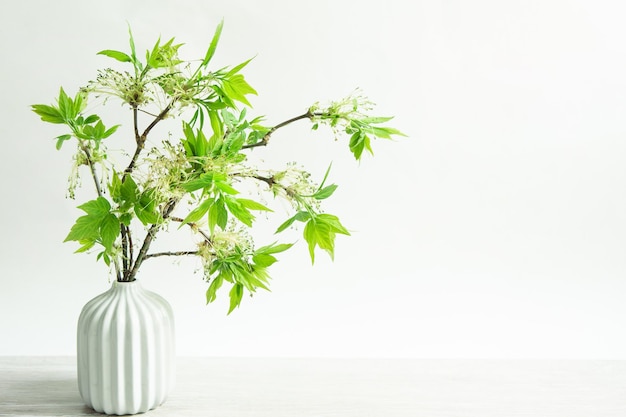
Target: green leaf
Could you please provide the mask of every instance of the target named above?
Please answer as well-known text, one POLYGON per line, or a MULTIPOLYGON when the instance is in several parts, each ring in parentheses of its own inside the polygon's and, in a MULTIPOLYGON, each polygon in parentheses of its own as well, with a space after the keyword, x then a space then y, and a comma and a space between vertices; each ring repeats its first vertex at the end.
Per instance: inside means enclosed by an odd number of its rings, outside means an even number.
POLYGON ((376 124, 383 123, 389 121, 393 119, 393 117, 365 117, 360 119, 360 122, 367 124, 376 124))
POLYGON ((133 216, 131 213, 125 213, 121 215, 120 216, 120 222, 127 226, 130 226, 133 216))
POLYGON ((134 211, 137 217, 142 223, 144 225, 152 224, 156 224, 160 223, 161 219, 160 215, 153 210, 139 205, 134 205, 134 211))
POLYGON ((243 295, 243 284, 239 283, 235 283, 237 284, 234 284, 230 292, 229 291, 230 301, 230 305, 228 313, 229 314, 236 308, 240 305, 243 295))
MULTIPOLYGON (((361 130, 359 130, 352 134, 349 144, 350 149, 353 153, 356 159, 358 160, 361 158, 363 150, 367 149, 369 153, 373 155, 373 153, 370 142, 370 138, 361 130)), ((349 129, 346 129, 347 132, 349 129)))
POLYGON ((222 285, 224 280, 223 279, 221 275, 216 276, 209 286, 207 290, 206 295, 207 304, 212 302, 216 299, 217 295, 216 294, 222 285))
MULTIPOLYGON (((223 128, 223 123, 220 119, 218 111, 210 110, 208 113, 212 130, 213 131, 212 140, 214 138, 219 139, 221 145, 221 139, 224 133, 223 128)), ((215 143, 211 143, 209 148, 212 152, 218 150, 215 145, 215 143)))
POLYGON ((312 197, 318 200, 322 200, 327 198, 331 196, 334 192, 338 186, 334 184, 327 186, 317 191, 312 197))
POLYGON ((82 240, 78 242, 82 245, 82 246, 73 253, 82 253, 87 251, 92 248, 95 244, 96 243, 95 240, 82 240))
POLYGON ((318 191, 322 189, 323 188, 332 167, 332 162, 331 162, 328 167, 323 178, 322 182, 319 187, 318 190, 318 191))
POLYGON ((237 199, 227 196, 224 200, 228 209, 236 218, 250 228, 255 217, 250 211, 241 204, 237 199))
POLYGON ((277 262, 277 259, 273 256, 268 254, 260 253, 256 253, 258 254, 254 254, 252 259, 255 265, 257 265, 261 267, 268 267, 272 265, 273 263, 277 262))
POLYGON ((108 186, 109 192, 113 201, 119 204, 122 201, 121 190, 122 183, 117 173, 116 172, 112 172, 110 184, 108 186))
POLYGON ((104 136, 105 131, 105 127, 101 120, 98 120, 95 125, 94 128, 94 139, 98 140, 103 138, 104 136))
POLYGON ((208 64, 212 58, 216 50, 222 30, 224 21, 222 20, 217 26, 209 47, 201 64, 202 67, 208 64))
POLYGON ((67 134, 63 135, 62 135, 55 138, 57 140, 56 143, 56 149, 59 150, 61 149, 63 143, 68 140, 71 139, 71 135, 67 134))
POLYGON ((134 207, 135 214, 136 214, 138 219, 145 225, 150 224, 157 224, 161 222, 161 216, 158 211, 156 202, 154 196, 154 190, 150 189, 146 189, 140 196, 137 202, 134 207))
POLYGON ((317 244, 315 226, 314 220, 309 220, 311 221, 307 222, 303 232, 303 236, 308 245, 308 249, 313 264, 314 263, 315 257, 315 248, 317 244))
POLYGON ((124 53, 119 51, 113 50, 103 50, 99 52, 98 51, 97 55, 103 55, 117 60, 121 62, 132 62, 132 61, 131 57, 124 53))
POLYGON ((100 118, 98 115, 93 114, 93 115, 88 116, 84 121, 84 124, 90 124, 95 122, 101 119, 100 118))
POLYGON ((73 106, 73 114, 74 114, 73 118, 74 118, 84 110, 87 104, 86 98, 86 94, 79 90, 76 95, 74 99, 73 106))
POLYGON ((105 131, 102 135, 102 139, 107 138, 113 134, 117 130, 120 125, 115 125, 105 131))
POLYGON ((225 206, 223 198, 218 198, 210 207, 208 215, 208 219, 209 227, 212 234, 216 225, 220 227, 223 231, 225 229, 227 224, 228 218, 228 213, 225 206))
POLYGON ((305 211, 300 211, 279 226, 275 233, 279 233, 283 231, 293 224, 295 221, 299 221, 303 222, 309 219, 311 214, 305 211))
POLYGON ((71 99, 65 92, 61 86, 58 100, 59 110, 60 114, 66 121, 74 118, 75 116, 73 113, 73 103, 71 99))
POLYGON ((100 252, 97 256, 97 260, 103 259, 103 260, 107 266, 110 266, 111 262, 110 256, 108 255, 107 251, 102 251, 104 252, 100 252))
POLYGON ((227 78, 229 78, 236 74, 242 69, 246 66, 247 66, 249 62, 251 62, 253 58, 251 58, 239 64, 230 70, 225 76, 227 78))
POLYGON ((322 249, 328 252, 332 259, 334 259, 334 243, 335 235, 331 227, 327 223, 316 221, 314 224, 314 229, 316 244, 322 249))
POLYGON ((252 106, 245 96, 249 94, 253 94, 256 95, 257 93, 244 79, 243 75, 239 74, 236 74, 228 78, 223 79, 223 85, 222 83, 223 90, 229 98, 240 102, 250 107, 252 106))
POLYGON ((99 238, 99 231, 101 220, 101 218, 93 215, 86 215, 78 218, 63 242, 74 241, 92 240, 94 241, 99 238))
POLYGON ((114 214, 110 213, 103 219, 100 225, 100 232, 102 244, 107 251, 111 251, 115 242, 115 241, 120 233, 120 222, 114 214))
POLYGON ((342 225, 336 216, 324 213, 311 218, 307 223, 304 230, 303 235, 308 244, 309 252, 313 264, 315 257, 315 249, 318 245, 320 249, 325 250, 330 256, 334 260, 334 245, 336 233, 349 235, 348 230, 342 225))
POLYGON ((271 254, 279 253, 287 250, 293 246, 293 244, 279 244, 273 243, 273 244, 261 247, 257 249, 253 255, 253 262, 257 265, 261 267, 269 267, 278 260, 271 254))
POLYGON ((331 227, 332 231, 338 233, 346 235, 350 235, 349 231, 341 224, 338 217, 327 213, 322 213, 317 216, 316 219, 318 222, 322 222, 327 224, 331 227))
POLYGON ((272 212, 273 210, 258 202, 253 200, 242 198, 238 198, 237 201, 244 207, 250 210, 263 211, 267 211, 272 212))
POLYGON ((47 122, 57 124, 64 124, 65 120, 60 112, 58 108, 52 106, 40 104, 31 105, 31 110, 41 117, 41 120, 47 122))
POLYGON ((283 252, 289 249, 293 246, 293 243, 287 244, 279 244, 273 243, 273 244, 261 247, 256 250, 255 253, 271 254, 283 252))
POLYGON ((111 206, 109 202, 106 198, 102 197, 98 197, 97 199, 89 201, 77 207, 80 209, 87 213, 87 214, 101 218, 107 215, 111 211, 111 206))
POLYGON ((125 175, 124 180, 119 187, 120 195, 123 201, 126 201, 134 204, 137 200, 139 195, 139 188, 134 180, 131 175, 125 175))
POLYGON ((239 194, 239 191, 234 188, 227 183, 222 181, 217 181, 214 183, 215 187, 224 193, 231 195, 234 195, 239 194))
POLYGON ((135 70, 136 76, 139 71, 142 71, 143 66, 139 60, 137 58, 136 53, 136 49, 132 32, 130 25, 128 25, 129 40, 129 44, 131 49, 131 59, 133 63, 135 70))
POLYGON ((185 191, 190 192, 209 187, 214 183, 215 175, 211 172, 203 174, 197 178, 182 184, 181 186, 185 191))
POLYGON ((151 52, 150 51, 146 51, 146 60, 147 66, 154 68, 159 68, 160 64, 159 56, 160 38, 159 36, 151 52))
POLYGON ((194 209, 186 216, 181 224, 181 226, 189 223, 196 222, 202 218, 208 211, 214 202, 214 198, 206 198, 200 205, 194 209))

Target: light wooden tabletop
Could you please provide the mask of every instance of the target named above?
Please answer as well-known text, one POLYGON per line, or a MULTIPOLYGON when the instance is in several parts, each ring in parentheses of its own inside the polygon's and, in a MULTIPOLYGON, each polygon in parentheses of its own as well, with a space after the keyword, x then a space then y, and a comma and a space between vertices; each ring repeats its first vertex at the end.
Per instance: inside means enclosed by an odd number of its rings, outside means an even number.
MULTIPOLYGON (((339 417, 397 416, 426 417, 626 417, 626 361, 446 360, 360 359, 290 359, 180 358, 178 365, 176 388, 164 405, 147 413, 148 417, 168 416, 265 417, 306 417, 310 416, 339 417)), ((0 416, 77 416, 98 415, 81 404, 76 382, 75 359, 70 357, 0 357, 0 416)))

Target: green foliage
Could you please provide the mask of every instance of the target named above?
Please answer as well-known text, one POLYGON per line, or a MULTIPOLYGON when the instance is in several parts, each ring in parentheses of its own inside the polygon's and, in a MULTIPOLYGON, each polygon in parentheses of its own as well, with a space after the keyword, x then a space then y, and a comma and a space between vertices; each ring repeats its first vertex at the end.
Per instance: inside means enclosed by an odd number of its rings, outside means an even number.
POLYGON ((338 190, 337 184, 327 184, 330 165, 319 185, 315 183, 308 172, 291 164, 281 171, 249 165, 248 156, 251 149, 268 145, 271 136, 282 127, 300 120, 310 120, 313 131, 326 124, 346 145, 358 161, 365 151, 372 153, 371 140, 403 136, 402 132, 383 125, 392 118, 367 115, 372 106, 363 96, 353 95, 324 107, 315 104, 305 113, 273 126, 264 126, 264 116, 249 117, 250 97, 258 94, 242 74, 253 59, 248 59, 232 67, 210 68, 224 27, 220 21, 202 58, 185 62, 178 56, 182 45, 171 38, 163 43, 160 38, 140 55, 129 26, 129 50, 106 49, 97 53, 122 69, 105 68, 72 97, 61 88, 54 104, 34 104, 31 109, 45 122, 62 126, 64 130, 54 138, 58 150, 68 141, 76 144, 70 187, 70 197, 81 173, 88 173, 95 187, 96 197, 78 206, 84 214, 78 217, 64 241, 78 241, 78 252, 98 252, 96 257, 110 267, 119 281, 133 281, 143 261, 152 257, 194 254, 202 260, 207 287, 206 303, 214 302, 222 288, 229 287, 229 314, 240 306, 245 294, 253 294, 259 289, 269 290, 270 269, 277 261, 276 255, 290 249, 294 244, 277 242, 256 248, 250 236, 261 212, 271 222, 277 217, 266 200, 285 198, 294 210, 285 219, 279 219, 276 234, 300 224, 312 262, 320 249, 334 259, 336 235, 350 235, 337 216, 322 211, 321 204, 338 190), (128 142, 119 141, 118 125, 106 125, 98 114, 85 113, 89 100, 90 108, 96 108, 110 97, 118 98, 131 113, 134 149, 122 150, 121 156, 128 159, 120 166, 107 148, 120 149, 128 142), (159 233, 190 227, 196 238, 197 250, 170 252, 151 252, 151 245, 159 233), (171 140, 155 141, 151 135, 153 128, 167 117, 181 120, 180 131, 171 133, 171 140), (248 183, 258 183, 261 196, 250 195, 248 183), (179 228, 168 228, 173 221, 179 228))
POLYGON ((98 197, 97 199, 89 201, 77 207, 87 214, 78 218, 64 241, 75 241, 79 242, 81 246, 76 252, 84 252, 90 249, 97 243, 101 245, 104 250, 99 256, 108 264, 110 264, 110 258, 114 251, 114 244, 120 232, 120 222, 118 218, 112 211, 111 205, 107 199, 103 197, 98 197))

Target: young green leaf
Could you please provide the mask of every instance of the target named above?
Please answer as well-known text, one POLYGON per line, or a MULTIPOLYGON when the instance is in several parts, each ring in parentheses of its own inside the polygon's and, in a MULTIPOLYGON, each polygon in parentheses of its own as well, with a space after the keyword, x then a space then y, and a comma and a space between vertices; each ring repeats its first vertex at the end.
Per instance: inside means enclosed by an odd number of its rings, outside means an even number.
POLYGON ((151 189, 146 189, 140 196, 134 207, 135 214, 136 214, 138 219, 145 225, 150 224, 156 224, 161 223, 162 219, 157 206, 154 195, 155 195, 155 191, 151 189))
POLYGON ((223 26, 223 19, 217 26, 209 47, 201 64, 201 67, 205 67, 209 63, 213 56, 216 50, 222 30, 223 26))
POLYGON ((243 284, 239 283, 235 283, 237 284, 234 284, 230 292, 229 291, 230 301, 230 305, 229 310, 227 314, 229 314, 236 308, 240 305, 243 295, 243 284))
POLYGON ((332 167, 332 162, 331 162, 328 167, 323 178, 322 182, 319 186, 318 191, 321 190, 324 186, 329 175, 330 171, 332 167))
POLYGON ((86 215, 78 218, 65 239, 64 242, 73 241, 93 240, 94 241, 99 238, 99 229, 102 218, 97 216, 90 215, 86 215))
POLYGON ((338 186, 334 184, 327 186, 319 190, 314 194, 313 193, 313 198, 317 199, 318 200, 322 200, 327 198, 331 196, 334 192, 338 186))
POLYGON ((327 224, 331 227, 332 231, 338 233, 346 235, 350 235, 349 231, 341 224, 338 217, 334 215, 326 213, 322 213, 317 216, 316 219, 318 222, 322 222, 327 224))
MULTIPOLYGON (((103 132, 102 137, 102 139, 107 138, 113 134, 117 130, 120 125, 115 125, 103 132)), ((100 123, 100 122, 101 121, 97 122, 100 123)))
POLYGON ((60 89, 58 101, 59 108, 59 112, 66 122, 75 118, 74 110, 73 107, 73 103, 71 99, 65 92, 62 86, 60 89))
POLYGON ((253 220, 256 219, 254 215, 236 199, 229 196, 225 196, 224 200, 228 209, 233 215, 235 217, 244 224, 249 227, 252 227, 253 220))
POLYGON ((244 79, 243 75, 239 74, 234 74, 228 78, 224 78, 222 84, 223 90, 227 96, 234 100, 238 101, 250 107, 252 106, 245 96, 251 94, 257 95, 256 90, 251 87, 244 79))
POLYGON ((97 55, 103 55, 117 60, 121 62, 132 62, 132 61, 131 57, 124 53, 119 51, 113 50, 103 50, 99 52, 98 51, 97 55))
POLYGON ((186 224, 196 222, 206 215, 208 211, 214 202, 214 198, 206 198, 200 205, 194 209, 186 216, 181 224, 181 227, 186 224))
POLYGON ((90 215, 102 218, 108 214, 111 210, 111 206, 107 199, 103 197, 99 197, 94 200, 91 200, 77 207, 90 215))
POLYGON ((120 233, 120 222, 118 218, 114 214, 110 213, 103 218, 101 222, 99 230, 101 238, 102 244, 107 251, 111 251, 115 242, 115 241, 120 233))
POLYGON ((222 275, 221 274, 214 278, 206 292, 206 296, 207 304, 212 302, 216 299, 217 295, 216 294, 222 285, 224 280, 223 279, 222 275))
POLYGON ((246 66, 247 66, 249 62, 251 62, 253 58, 251 58, 239 64, 230 70, 225 76, 228 78, 236 74, 242 69, 246 66))
POLYGON ((263 211, 267 211, 272 212, 273 210, 258 202, 253 200, 242 198, 238 198, 237 201, 244 207, 250 210, 263 211))
POLYGON ((255 253, 257 254, 254 254, 252 259, 255 265, 261 267, 268 267, 277 262, 277 259, 273 256, 269 254, 259 253, 255 253))
POLYGON ((55 138, 56 140, 56 149, 59 150, 61 149, 63 143, 68 140, 71 139, 71 135, 67 134, 63 135, 62 135, 55 138))
POLYGON ((272 244, 259 248, 254 252, 256 253, 271 254, 283 252, 289 249, 293 246, 293 243, 285 244, 280 244, 272 243, 272 244))
POLYGON ((134 180, 131 175, 125 175, 123 182, 120 181, 119 191, 121 199, 130 203, 134 204, 137 200, 139 196, 139 188, 134 180))
POLYGON ((275 233, 279 233, 283 231, 292 225, 295 221, 299 221, 303 222, 307 221, 310 217, 310 213, 305 211, 300 211, 279 226, 275 233))
POLYGON ((60 112, 58 108, 52 106, 40 104, 34 104, 36 105, 31 105, 31 109, 38 115, 40 116, 42 121, 50 123, 59 124, 64 124, 65 120, 60 112))
POLYGON ((315 227, 315 223, 311 218, 306 224, 303 232, 303 236, 308 245, 308 248, 312 263, 314 263, 315 257, 315 248, 317 244, 316 232, 315 227))
POLYGON ((216 225, 220 227, 223 231, 225 229, 228 221, 228 212, 225 206, 224 200, 220 197, 209 207, 208 218, 209 228, 212 234, 216 225))

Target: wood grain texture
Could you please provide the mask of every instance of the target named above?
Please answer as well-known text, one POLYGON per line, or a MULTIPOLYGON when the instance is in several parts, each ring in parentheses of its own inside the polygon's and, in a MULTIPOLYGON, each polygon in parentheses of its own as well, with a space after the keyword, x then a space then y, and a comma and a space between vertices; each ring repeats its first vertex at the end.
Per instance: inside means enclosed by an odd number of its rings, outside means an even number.
MULTIPOLYGON (((150 417, 168 416, 265 417, 344 417, 393 416, 430 417, 626 417, 626 361, 448 360, 354 359, 292 359, 180 358, 178 362, 177 383, 173 393, 163 406, 145 414, 150 417)), ((80 416, 99 415, 83 405, 77 391, 75 357, 0 357, 0 416, 80 416)))

